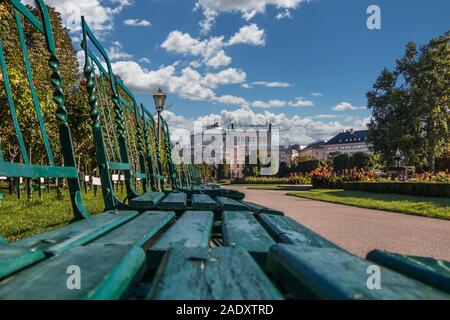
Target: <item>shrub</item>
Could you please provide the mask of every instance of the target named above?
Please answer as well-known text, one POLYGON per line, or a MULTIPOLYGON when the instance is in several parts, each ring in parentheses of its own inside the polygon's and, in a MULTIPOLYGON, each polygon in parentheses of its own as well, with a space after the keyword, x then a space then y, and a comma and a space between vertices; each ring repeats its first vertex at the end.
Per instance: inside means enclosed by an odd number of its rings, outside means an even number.
POLYGON ((428 197, 441 197, 450 198, 450 183, 436 183, 414 182, 346 182, 344 185, 344 190, 351 191, 358 191, 380 193, 397 194, 428 197))

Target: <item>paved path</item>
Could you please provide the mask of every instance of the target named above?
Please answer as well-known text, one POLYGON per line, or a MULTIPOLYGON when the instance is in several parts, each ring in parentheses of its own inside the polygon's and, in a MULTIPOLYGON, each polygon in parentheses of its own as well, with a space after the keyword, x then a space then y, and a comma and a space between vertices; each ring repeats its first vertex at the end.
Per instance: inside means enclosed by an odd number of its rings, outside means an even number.
POLYGON ((288 196, 286 191, 251 190, 243 188, 233 187, 232 189, 240 190, 246 194, 246 200, 279 210, 328 239, 358 256, 364 257, 370 251, 374 249, 384 249, 389 251, 422 256, 429 256, 450 261, 450 221, 427 218, 354 207, 311 200, 288 196))

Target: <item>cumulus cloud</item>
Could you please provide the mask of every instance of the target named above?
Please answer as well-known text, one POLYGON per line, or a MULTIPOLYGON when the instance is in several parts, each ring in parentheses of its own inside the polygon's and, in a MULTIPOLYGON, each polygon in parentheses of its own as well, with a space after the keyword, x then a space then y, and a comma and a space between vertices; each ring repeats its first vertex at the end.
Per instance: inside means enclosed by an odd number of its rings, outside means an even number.
POLYGON ((202 11, 204 18, 200 23, 201 30, 203 33, 207 33, 213 25, 217 16, 222 13, 240 13, 244 19, 248 21, 253 18, 256 14, 260 14, 265 12, 267 6, 273 6, 280 10, 281 16, 287 17, 290 15, 289 10, 297 9, 298 5, 306 0, 198 0, 194 10, 202 11))
POLYGON ((233 61, 230 57, 226 55, 224 49, 232 45, 243 44, 257 46, 261 46, 265 44, 265 31, 261 29, 255 24, 251 24, 251 25, 243 27, 237 32, 226 42, 224 36, 212 37, 202 40, 193 37, 188 33, 177 30, 171 31, 161 46, 162 48, 169 52, 180 54, 187 56, 197 57, 201 60, 194 62, 198 65, 204 64, 210 67, 215 68, 223 67, 228 65, 233 61))
POLYGON ((122 23, 127 26, 145 27, 149 27, 152 25, 150 21, 143 19, 127 19, 122 23))
POLYGON ((250 89, 254 87, 254 86, 258 86, 270 88, 287 88, 292 86, 288 83, 284 82, 275 82, 259 81, 255 81, 257 82, 247 83, 243 84, 242 87, 248 89, 250 89))
POLYGON ((164 116, 175 133, 175 128, 192 131, 194 121, 199 121, 205 126, 210 125, 216 122, 225 127, 232 123, 238 126, 263 125, 267 123, 271 123, 274 129, 280 130, 280 145, 299 144, 306 145, 314 141, 321 139, 327 140, 343 130, 350 128, 361 129, 367 129, 368 118, 356 118, 351 122, 345 123, 338 121, 318 121, 308 117, 301 117, 297 115, 289 117, 282 113, 276 113, 265 111, 260 113, 256 112, 249 107, 242 107, 234 111, 224 110, 217 114, 214 113, 193 119, 188 119, 169 111, 164 111, 164 116))
POLYGON ((114 41, 112 46, 107 50, 107 54, 108 54, 110 60, 130 59, 134 56, 123 51, 123 47, 122 43, 118 41, 114 41))
POLYGON ((341 102, 341 103, 334 107, 333 110, 338 112, 349 111, 353 111, 361 109, 365 109, 367 107, 361 106, 354 106, 350 103, 346 102, 341 102))
POLYGON ((294 107, 313 107, 314 105, 314 103, 312 101, 306 100, 302 97, 297 97, 294 101, 290 101, 289 104, 289 106, 294 107))
POLYGON ((311 95, 315 97, 321 97, 324 95, 322 93, 318 92, 312 92, 311 95))
MULTIPOLYGON (((46 0, 45 3, 50 6, 54 7, 59 13, 60 11, 63 24, 73 32, 77 32, 81 31, 81 21, 80 17, 84 15, 90 27, 100 35, 113 29, 113 18, 118 14, 126 7, 132 5, 132 0, 109 0, 110 6, 105 6, 105 1, 95 0, 79 0, 75 1, 71 0, 46 0)), ((24 0, 25 4, 35 5, 33 0, 24 0)))
POLYGON ((244 26, 234 35, 230 39, 228 42, 228 45, 243 44, 258 46, 265 46, 265 33, 264 29, 260 29, 256 24, 249 24, 251 25, 244 26))

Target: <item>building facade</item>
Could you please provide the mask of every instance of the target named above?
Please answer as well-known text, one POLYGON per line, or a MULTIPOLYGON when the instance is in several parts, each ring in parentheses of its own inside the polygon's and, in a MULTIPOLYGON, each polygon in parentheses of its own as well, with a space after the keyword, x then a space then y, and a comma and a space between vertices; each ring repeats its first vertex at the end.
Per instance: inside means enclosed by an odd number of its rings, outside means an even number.
POLYGON ((342 132, 337 135, 325 143, 325 158, 328 159, 332 158, 334 154, 340 153, 351 154, 359 152, 370 152, 371 147, 367 141, 368 130, 362 130, 356 131, 351 129, 342 132))
POLYGON ((320 160, 325 160, 327 159, 325 149, 326 151, 325 145, 325 141, 321 140, 313 143, 302 149, 299 153, 299 159, 308 159, 312 158, 320 160))

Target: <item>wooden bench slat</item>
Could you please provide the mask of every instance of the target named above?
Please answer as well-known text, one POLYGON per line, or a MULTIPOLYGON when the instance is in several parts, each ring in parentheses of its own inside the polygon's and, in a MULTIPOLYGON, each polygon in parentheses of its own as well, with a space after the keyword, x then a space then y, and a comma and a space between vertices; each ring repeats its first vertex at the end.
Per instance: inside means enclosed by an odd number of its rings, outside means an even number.
POLYGON ((380 264, 386 267, 432 286, 444 291, 450 294, 450 262, 426 257, 422 257, 410 256, 377 250, 373 250, 367 255, 367 259, 380 264))
POLYGON ((245 250, 238 248, 223 247, 213 249, 209 252, 200 253, 194 249, 173 249, 166 254, 156 275, 148 298, 158 300, 176 300, 180 299, 187 300, 281 300, 283 297, 252 258, 245 250))
POLYGON ((21 300, 68 300, 91 299, 117 299, 124 298, 130 288, 145 269, 145 254, 142 248, 138 246, 107 244, 109 245, 91 245, 74 248, 15 275, 7 279, 6 283, 0 285, 0 299, 21 300), (69 290, 67 283, 71 273, 67 273, 69 266, 79 266, 81 273, 81 290, 69 290))
POLYGON ((267 255, 271 247, 276 243, 254 217, 250 212, 225 211, 222 215, 222 229, 224 244, 225 246, 240 247, 248 251, 259 264, 265 267, 267 255))
POLYGON ((46 258, 46 254, 41 250, 32 250, 28 248, 16 247, 11 246, 7 245, 0 245, 0 280, 10 275, 11 274, 46 258))
POLYGON ((260 214, 257 218, 269 233, 276 241, 291 244, 300 244, 315 247, 328 247, 337 248, 337 246, 311 230, 300 224, 291 218, 286 216, 281 216, 265 214, 260 214))
POLYGON ((203 194, 193 194, 192 197, 191 202, 192 202, 191 206, 193 210, 207 210, 205 211, 212 210, 216 210, 220 208, 220 207, 217 202, 212 199, 209 195, 203 194))
POLYGON ((212 212, 206 211, 187 211, 182 215, 174 225, 170 227, 154 245, 150 249, 147 253, 149 260, 149 265, 153 268, 157 267, 165 252, 174 247, 195 248, 208 248, 212 227, 214 217, 212 212))
POLYGON ((134 245, 138 245, 142 247, 152 238, 163 230, 175 217, 175 212, 146 211, 138 216, 138 217, 103 236, 100 238, 92 242, 92 244, 99 244, 134 245))
POLYGON ((239 201, 246 206, 250 211, 256 214, 261 214, 265 213, 266 214, 279 215, 284 216, 284 213, 280 211, 272 209, 250 202, 243 200, 239 201))
POLYGON ((218 196, 215 199, 222 209, 228 211, 246 211, 248 210, 246 206, 236 200, 230 198, 218 196))
POLYGON ((28 238, 14 242, 10 246, 17 247, 25 247, 36 250, 41 250, 51 254, 57 254, 63 252, 76 246, 83 245, 97 238, 137 216, 139 213, 135 211, 109 211, 92 218, 79 221, 51 231, 28 238))
POLYGON ((160 202, 158 206, 160 209, 167 210, 185 210, 187 206, 187 194, 183 192, 171 192, 160 202))
POLYGON ((271 248, 268 258, 268 269, 294 298, 332 299, 345 300, 349 299, 362 300, 378 299, 393 300, 449 299, 450 296, 443 292, 381 266, 381 289, 370 290, 367 285, 369 276, 373 275, 367 269, 374 264, 357 257, 345 251, 334 248, 321 248, 298 245, 279 244, 271 248))
POLYGON ((138 210, 150 210, 155 208, 161 201, 166 196, 164 192, 147 192, 140 196, 132 199, 128 203, 131 208, 138 210))

